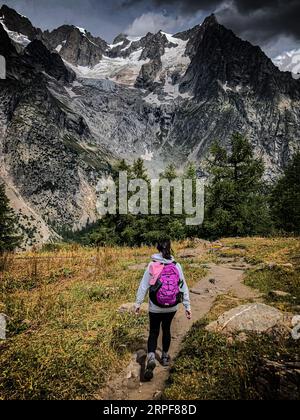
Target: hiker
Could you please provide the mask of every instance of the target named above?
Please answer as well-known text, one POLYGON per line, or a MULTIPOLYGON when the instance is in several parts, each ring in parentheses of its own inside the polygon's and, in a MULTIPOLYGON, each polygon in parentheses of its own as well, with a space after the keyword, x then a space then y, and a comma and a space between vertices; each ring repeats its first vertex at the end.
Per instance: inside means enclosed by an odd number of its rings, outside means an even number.
POLYGON ((190 304, 189 291, 186 283, 181 265, 175 261, 171 253, 171 244, 170 240, 163 240, 158 243, 157 249, 159 253, 152 256, 152 261, 149 265, 143 277, 138 290, 135 307, 136 314, 140 314, 140 308, 148 291, 149 293, 149 308, 150 330, 148 342, 148 353, 145 374, 144 376, 147 381, 153 379, 153 372, 156 366, 156 350, 161 324, 163 333, 163 345, 161 363, 165 367, 169 366, 170 358, 168 353, 171 342, 171 324, 178 309, 178 304, 183 302, 186 312, 187 319, 191 319, 191 308, 190 304))

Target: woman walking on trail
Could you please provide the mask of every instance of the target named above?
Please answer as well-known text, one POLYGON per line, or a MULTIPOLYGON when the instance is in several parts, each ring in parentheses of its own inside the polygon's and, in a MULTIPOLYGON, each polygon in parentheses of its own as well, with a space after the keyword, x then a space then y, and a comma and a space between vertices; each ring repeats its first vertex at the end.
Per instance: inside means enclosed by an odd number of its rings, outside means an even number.
POLYGON ((186 283, 181 265, 175 261, 171 253, 171 242, 168 240, 163 240, 158 243, 157 247, 159 254, 152 255, 152 261, 145 272, 137 293, 136 304, 136 314, 139 314, 141 305, 143 302, 148 291, 149 293, 149 310, 150 330, 148 342, 148 354, 145 374, 144 376, 147 381, 153 379, 153 372, 156 366, 156 353, 157 343, 161 325, 163 334, 162 341, 163 347, 162 351, 161 364, 168 367, 170 361, 170 357, 168 353, 171 342, 171 324, 178 309, 179 302, 184 304, 187 318, 191 320, 191 308, 190 304, 189 291, 186 283))

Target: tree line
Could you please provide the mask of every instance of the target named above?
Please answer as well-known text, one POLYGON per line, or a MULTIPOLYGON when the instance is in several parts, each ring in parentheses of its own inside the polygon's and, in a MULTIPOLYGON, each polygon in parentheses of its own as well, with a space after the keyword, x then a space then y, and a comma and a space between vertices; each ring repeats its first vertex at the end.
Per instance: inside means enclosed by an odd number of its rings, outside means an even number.
MULTIPOLYGON (((186 214, 178 215, 171 211, 168 215, 161 214, 155 215, 122 215, 118 214, 105 216, 95 224, 88 226, 80 232, 64 232, 65 239, 88 245, 102 246, 107 245, 121 245, 138 246, 142 244, 152 244, 162 237, 167 237, 173 240, 179 240, 190 237, 199 237, 209 239, 234 236, 253 236, 260 235, 264 236, 280 234, 300 234, 300 151, 296 152, 285 168, 282 174, 272 185, 264 179, 265 167, 262 159, 255 156, 253 148, 247 138, 238 133, 233 135, 227 148, 216 142, 212 145, 209 155, 205 163, 205 170, 208 175, 205 190, 205 212, 204 223, 200 226, 186 226, 186 214)), ((12 250, 19 245, 20 239, 17 232, 17 220, 10 207, 5 192, 4 186, 0 184, 0 252, 12 250)), ((150 180, 142 159, 138 159, 131 166, 123 160, 115 166, 112 177, 116 180, 120 171, 126 171, 128 175, 128 181, 138 178, 146 181, 150 186, 150 180)), ((188 163, 181 178, 196 180, 198 176, 195 163, 188 163)), ((169 165, 160 176, 171 181, 179 176, 174 165, 169 165)), ((175 192, 171 191, 171 205, 175 192)))

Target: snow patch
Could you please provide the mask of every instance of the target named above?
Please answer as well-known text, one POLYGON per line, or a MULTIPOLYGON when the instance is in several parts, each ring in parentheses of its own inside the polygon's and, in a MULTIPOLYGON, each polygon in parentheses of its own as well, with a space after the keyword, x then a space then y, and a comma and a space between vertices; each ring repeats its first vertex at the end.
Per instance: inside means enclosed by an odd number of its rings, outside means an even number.
POLYGON ((120 41, 122 42, 119 42, 115 44, 110 44, 107 46, 111 49, 115 48, 119 46, 123 45, 124 41, 120 41))
POLYGON ((92 44, 99 48, 99 46, 88 38, 86 29, 84 28, 79 27, 75 26, 75 28, 79 30, 82 35, 92 44))
POLYGON ((165 54, 161 57, 162 65, 162 69, 155 81, 163 84, 163 99, 153 92, 143 99, 149 103, 155 105, 163 105, 168 103, 177 99, 192 99, 192 95, 188 93, 180 94, 179 87, 179 83, 174 83, 172 76, 176 75, 180 79, 185 73, 190 63, 190 58, 185 55, 186 47, 188 41, 184 41, 174 37, 174 36, 164 32, 161 33, 167 37, 168 41, 178 46, 175 47, 165 48, 165 54))
POLYGON ((191 59, 187 56, 185 56, 185 53, 188 41, 185 41, 175 38, 171 35, 166 34, 168 41, 172 43, 177 44, 177 47, 166 48, 165 53, 161 58, 162 61, 163 71, 170 70, 168 71, 173 71, 178 70, 182 75, 187 69, 190 64, 191 59))
POLYGON ((12 31, 9 30, 4 23, 3 18, 0 18, 0 22, 7 33, 11 40, 18 44, 23 45, 21 46, 25 47, 31 42, 28 38, 28 37, 23 34, 12 31))
POLYGON ((83 86, 82 83, 81 83, 76 80, 72 83, 73 88, 74 87, 82 87, 83 86))
POLYGON ((64 87, 66 91, 70 97, 71 98, 75 98, 81 95, 78 95, 74 92, 73 92, 72 88, 66 87, 66 86, 64 87))
POLYGON ((165 53, 161 58, 162 64, 162 69, 160 73, 156 79, 157 82, 164 81, 165 83, 164 90, 167 95, 173 98, 176 97, 181 96, 179 92, 179 86, 172 83, 172 75, 177 74, 179 78, 184 75, 187 69, 190 64, 190 58, 187 56, 185 56, 186 47, 188 41, 184 41, 176 38, 169 34, 162 32, 167 37, 168 41, 173 43, 177 45, 176 47, 166 48, 165 53))
POLYGON ((139 60, 142 50, 141 49, 131 54, 128 58, 111 58, 104 55, 102 59, 97 65, 92 68, 80 66, 75 66, 69 63, 67 63, 76 73, 80 77, 84 78, 99 79, 108 79, 117 83, 124 85, 133 87, 138 76, 142 65, 148 63, 150 60, 139 60))
POLYGON ((81 33, 85 35, 86 33, 86 29, 81 27, 77 27, 76 25, 76 27, 81 33))
POLYGON ((225 84, 218 80, 218 83, 222 89, 226 92, 230 91, 231 92, 235 92, 240 93, 243 88, 243 86, 239 85, 237 85, 233 87, 229 86, 228 81, 225 82, 225 84))

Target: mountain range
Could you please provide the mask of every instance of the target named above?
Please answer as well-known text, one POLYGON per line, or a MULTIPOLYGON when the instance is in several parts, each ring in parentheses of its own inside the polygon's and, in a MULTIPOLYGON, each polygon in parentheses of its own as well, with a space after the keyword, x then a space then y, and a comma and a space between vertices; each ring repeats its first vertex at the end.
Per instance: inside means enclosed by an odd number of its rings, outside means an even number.
POLYGON ((264 157, 268 178, 276 177, 300 143, 300 81, 290 73, 296 52, 278 58, 276 65, 258 47, 240 39, 230 30, 219 24, 214 15, 207 17, 203 23, 189 30, 172 35, 161 31, 134 38, 121 33, 111 44, 80 27, 64 25, 50 32, 35 28, 28 19, 7 6, 0 8, 0 54, 6 58, 6 80, 0 80, 0 177, 5 183, 11 203, 20 216, 20 222, 27 235, 27 245, 55 238, 62 229, 80 229, 97 218, 95 207, 98 177, 109 174, 115 161, 124 157, 128 162, 141 156, 152 173, 158 172, 168 163, 173 162, 179 169, 190 160, 200 166, 213 141, 217 139, 227 146, 231 134, 238 131, 250 138, 257 155, 264 157), (277 66, 289 69, 283 72, 277 66))

